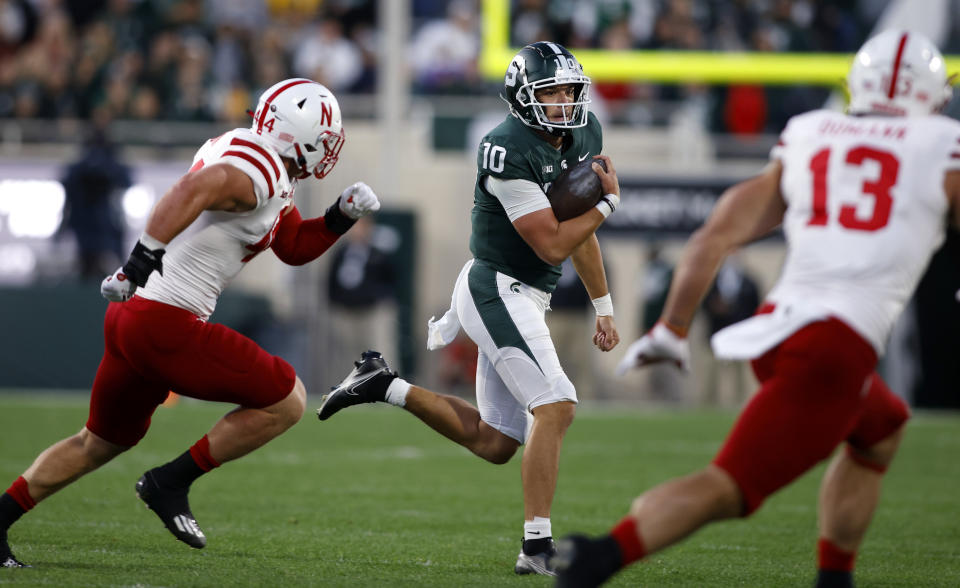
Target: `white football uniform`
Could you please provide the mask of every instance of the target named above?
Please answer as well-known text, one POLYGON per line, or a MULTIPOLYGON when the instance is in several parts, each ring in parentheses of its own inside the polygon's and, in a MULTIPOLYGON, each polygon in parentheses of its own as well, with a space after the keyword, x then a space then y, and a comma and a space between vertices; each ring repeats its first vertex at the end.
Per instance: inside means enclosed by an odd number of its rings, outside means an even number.
POLYGON ((717 335, 713 342, 717 354, 724 357, 756 357, 808 323, 826 316, 838 317, 855 330, 881 355, 891 330, 944 237, 948 204, 943 184, 946 171, 960 170, 960 122, 938 115, 914 117, 853 116, 821 109, 794 117, 788 123, 770 157, 782 161, 783 169, 780 190, 788 207, 782 224, 789 251, 779 280, 766 299, 777 305, 776 316, 750 319, 717 335), (749 353, 728 353, 751 336, 756 341, 749 353))
POLYGON ((223 163, 231 165, 246 173, 252 180, 257 200, 256 208, 242 212, 204 211, 196 222, 204 225, 201 229, 175 241, 168 249, 163 259, 163 275, 153 271, 145 287, 137 291, 138 296, 186 309, 204 319, 211 315, 221 292, 248 261, 270 246, 284 209, 291 205, 295 184, 289 177, 279 155, 260 141, 252 130, 239 128, 207 141, 195 155, 191 172, 213 164, 223 163))

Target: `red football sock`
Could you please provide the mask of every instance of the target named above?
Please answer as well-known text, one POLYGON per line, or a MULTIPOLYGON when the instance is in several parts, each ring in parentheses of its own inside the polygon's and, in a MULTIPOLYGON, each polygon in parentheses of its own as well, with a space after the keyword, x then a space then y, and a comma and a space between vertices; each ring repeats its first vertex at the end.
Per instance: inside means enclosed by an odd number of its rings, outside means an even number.
POLYGON ((639 536, 636 519, 626 515, 610 532, 610 536, 616 541, 621 551, 622 557, 622 565, 626 566, 644 557, 646 553, 642 540, 639 536))
POLYGON ((850 552, 842 550, 826 538, 820 538, 817 545, 818 553, 818 569, 823 570, 841 571, 850 572, 853 570, 856 551, 850 552))
POLYGON ((10 488, 7 489, 6 493, 12 497, 24 511, 29 511, 37 504, 28 492, 28 483, 21 475, 13 483, 10 488))
POLYGON ((201 439, 196 442, 189 450, 191 456, 195 462, 205 473, 221 465, 211 456, 208 436, 204 435, 201 439))

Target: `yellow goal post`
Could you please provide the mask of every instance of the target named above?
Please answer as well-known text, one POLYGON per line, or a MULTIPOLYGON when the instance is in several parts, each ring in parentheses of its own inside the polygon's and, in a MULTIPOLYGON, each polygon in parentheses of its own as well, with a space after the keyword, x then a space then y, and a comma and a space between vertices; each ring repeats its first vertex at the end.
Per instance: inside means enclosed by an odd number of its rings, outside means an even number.
MULTIPOLYGON (((645 81, 661 83, 737 84, 842 86, 854 54, 818 53, 714 52, 645 50, 613 51, 594 49, 576 49, 576 56, 594 81, 645 81)), ((480 58, 480 68, 484 76, 493 79, 502 78, 511 58, 520 49, 509 47, 510 0, 482 0, 482 46, 480 58)), ((945 56, 948 73, 960 72, 960 56, 945 56)))

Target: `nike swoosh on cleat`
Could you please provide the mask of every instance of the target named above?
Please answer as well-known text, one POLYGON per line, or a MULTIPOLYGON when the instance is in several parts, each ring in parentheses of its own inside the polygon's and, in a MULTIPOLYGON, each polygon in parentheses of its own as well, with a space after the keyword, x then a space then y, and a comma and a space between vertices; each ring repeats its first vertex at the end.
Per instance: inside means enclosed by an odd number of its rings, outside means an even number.
MULTIPOLYGON (((352 385, 354 386, 358 386, 365 383, 374 377, 380 374, 382 368, 378 369, 370 372, 363 377, 356 380, 352 385)), ((337 392, 342 390, 343 393, 348 395, 355 396, 359 396, 359 394, 352 390, 344 388, 339 389, 334 391, 331 396, 337 392)))

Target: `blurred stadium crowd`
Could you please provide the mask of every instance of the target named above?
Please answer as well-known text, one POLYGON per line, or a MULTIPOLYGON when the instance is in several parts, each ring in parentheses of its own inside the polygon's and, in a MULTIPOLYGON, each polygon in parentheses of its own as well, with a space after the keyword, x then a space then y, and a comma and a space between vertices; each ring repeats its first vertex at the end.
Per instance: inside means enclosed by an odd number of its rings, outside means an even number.
MULTIPOLYGON (((277 80, 297 75, 319 80, 341 94, 371 94, 376 88, 378 0, 0 0, 0 118, 40 119, 93 118, 102 115, 120 119, 241 122, 257 94, 277 80)), ((552 39, 571 48, 710 50, 810 51, 851 52, 867 37, 887 0, 512 0, 512 42, 516 47, 540 39, 552 39)), ((777 130, 790 115, 822 104, 828 89, 807 87, 791 88, 675 86, 635 83, 599 83, 594 93, 603 103, 609 121, 628 124, 656 124, 664 121, 650 104, 687 102, 699 107, 705 126, 715 131, 748 134, 777 130)), ((421 95, 496 94, 497 83, 482 80, 477 71, 480 0, 410 0, 413 9, 409 58, 414 91, 421 95)))
MULTIPOLYGON (((886 5, 886 0, 651 0, 602 0, 595 2, 536 0, 519 0, 513 13, 512 40, 518 46, 542 38, 551 38, 570 47, 595 47, 611 50, 649 49, 708 51, 853 52, 868 36, 874 23, 886 5)), ((616 122, 631 124, 646 124, 662 122, 650 104, 685 102, 699 119, 700 124, 711 131, 750 135, 765 132, 778 133, 790 116, 823 105, 830 89, 807 86, 765 88, 749 85, 723 87, 658 85, 638 83, 601 83, 595 85, 595 94, 602 97, 609 110, 608 117, 616 122)))
POLYGON ((100 110, 114 118, 193 121, 241 121, 258 93, 280 79, 294 75, 319 77, 339 92, 371 90, 373 2, 249 0, 0 0, 0 117, 55 119, 65 117, 93 118, 100 110))

